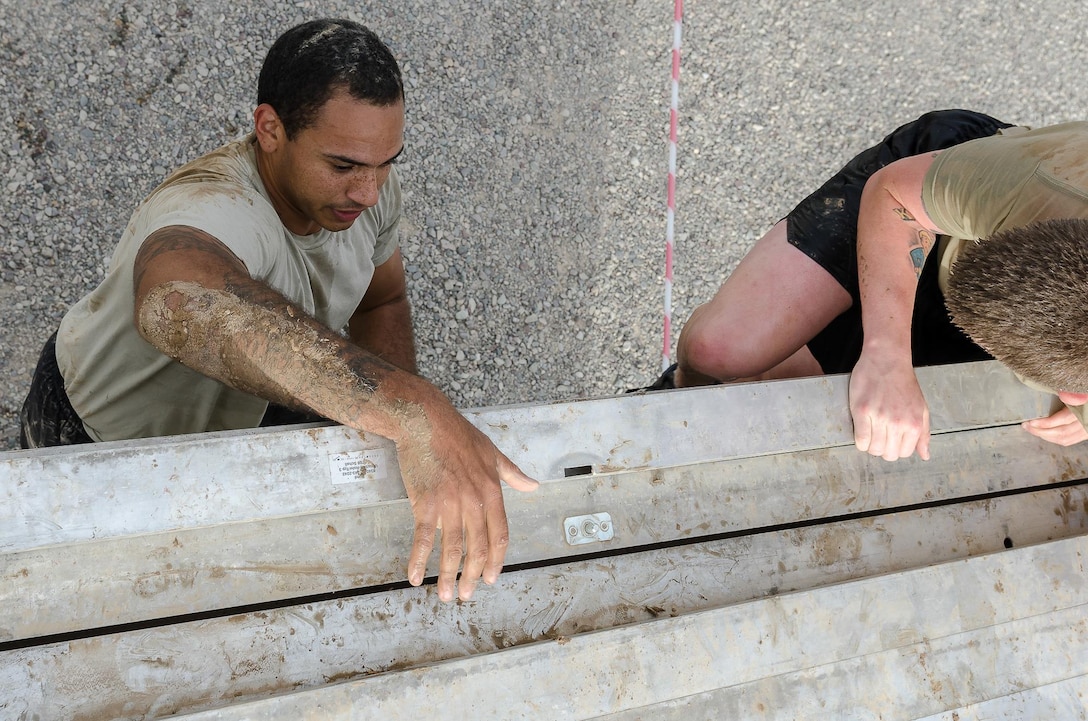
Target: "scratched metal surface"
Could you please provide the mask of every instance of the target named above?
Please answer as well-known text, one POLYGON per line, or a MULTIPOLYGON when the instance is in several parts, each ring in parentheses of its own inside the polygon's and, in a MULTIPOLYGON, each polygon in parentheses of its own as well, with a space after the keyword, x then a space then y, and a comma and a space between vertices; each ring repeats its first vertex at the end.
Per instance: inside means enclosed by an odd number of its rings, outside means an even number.
MULTIPOLYGON (((334 425, 289 430, 234 432, 0 454, 0 552, 52 544, 361 506, 405 497, 391 442, 334 425)), ((851 434, 847 403, 847 375, 674 391, 556 404, 535 404, 468 411, 465 415, 485 432, 529 474, 548 482, 563 479, 568 469, 589 467, 596 473, 621 470, 648 469, 851 444, 851 434)), ((931 422, 935 433, 1013 423, 1047 414, 1054 399, 1022 385, 1002 366, 992 362, 919 369, 919 378, 931 406, 931 422)))
MULTIPOLYGON (((550 562, 587 553, 613 553, 642 546, 748 532, 769 527, 1032 488, 1088 477, 1088 448, 1061 448, 1035 438, 1016 427, 1001 426, 936 436, 930 461, 885 462, 844 446, 682 466, 566 478, 546 484, 531 495, 508 491, 505 498, 511 533, 507 564, 550 562), (610 540, 587 545, 568 545, 565 518, 597 513, 609 513, 615 530, 610 540)), ((412 527, 409 502, 403 500, 214 525, 202 525, 43 546, 0 553, 0 638, 15 639, 404 581, 412 527)))
MULTIPOLYGON (((848 375, 809 378, 666 391, 619 399, 610 398, 567 404, 544 404, 511 409, 513 422, 495 423, 489 411, 468 415, 529 472, 545 479, 562 477, 566 467, 591 465, 597 471, 659 467, 851 444, 853 440, 848 405, 848 375)), ((930 406, 932 430, 937 433, 1011 423, 1048 414, 1054 402, 1051 397, 1024 387, 1007 369, 995 362, 975 363, 917 369, 917 375, 930 406)))
MULTIPOLYGON (((0 717, 34 712, 42 718, 65 718, 77 711, 88 718, 149 718, 261 698, 269 694, 298 691, 372 675, 657 619, 669 618, 763 598, 1003 550, 1006 537, 1020 547, 1086 532, 1088 488, 1080 486, 1003 498, 750 535, 511 572, 466 604, 444 605, 424 589, 400 588, 378 593, 21 649, 0 654, 0 717), (83 682, 95 678, 93 690, 83 682)), ((857 617, 838 619, 838 630, 858 636, 867 632, 857 617)), ((891 634, 896 633, 872 607, 867 616, 891 634)), ((612 661, 603 654, 598 661, 606 668, 612 661)), ((693 713, 681 703, 674 712, 693 713)), ((670 718, 659 708, 653 718, 670 718)))
POLYGON ((102 717, 143 718, 303 688, 316 694, 324 683, 506 648, 749 600, 785 590, 810 588, 1002 549, 1006 538, 1031 544, 1084 532, 1087 503, 1082 486, 1029 492, 1036 487, 1088 478, 1088 449, 1055 447, 1025 434, 1014 422, 1048 412, 1051 397, 1025 389, 995 363, 922 371, 922 383, 934 407, 933 460, 886 463, 855 451, 843 423, 845 376, 469 412, 469 417, 504 443, 517 443, 522 428, 535 429, 540 467, 590 466, 586 475, 550 477, 535 494, 506 493, 511 529, 510 562, 549 565, 509 574, 470 605, 440 606, 430 589, 396 588, 346 599, 207 621, 201 628, 186 624, 37 646, 32 638, 59 633, 401 581, 411 528, 410 513, 385 440, 327 426, 13 454, 0 461, 9 526, 0 558, 0 637, 32 644, 0 653, 0 709, 63 717, 78 708, 102 717), (590 547, 567 545, 563 520, 571 515, 609 512, 615 537, 590 547), (758 432, 758 418, 788 417, 800 404, 808 418, 776 433, 758 432), (690 430, 669 410, 683 404, 697 427, 738 429, 736 434, 690 430), (689 540, 687 548, 624 552, 689 540), (901 513, 895 509, 935 503, 952 505, 901 513), (981 495, 1019 491, 1016 497, 972 500, 981 495), (814 523, 813 529, 769 530, 796 523, 814 523), (593 561, 577 561, 586 553, 607 554, 593 561))
MULTIPOLYGON (((604 631, 593 632, 345 682, 185 716, 190 720, 293 719, 414 719, 439 698, 445 713, 461 718, 522 719, 659 718, 692 719, 919 718, 1000 699, 1030 689, 1076 681, 1060 688, 1067 708, 1088 689, 1088 584, 1085 580, 1088 537, 1079 537, 797 592, 604 631)), ((1084 718, 1083 706, 1069 718, 1084 718)))
MULTIPOLYGON (((392 452, 355 478, 333 471, 334 459, 386 452, 385 439, 360 435, 337 425, 285 431, 226 434, 108 445, 100 450, 66 449, 18 454, 0 461, 0 517, 0 624, 0 638, 11 640, 403 581, 412 523, 392 452)), ((511 437, 535 435, 538 457, 569 464, 571 443, 600 454, 589 475, 553 478, 534 494, 505 493, 511 533, 507 564, 551 561, 595 551, 613 552, 640 546, 1036 486, 1088 477, 1088 448, 1057 448, 1005 423, 1034 414, 1049 398, 1023 388, 994 363, 923 371, 923 382, 930 395, 947 400, 934 403, 933 461, 913 459, 890 464, 855 451, 840 426, 845 376, 616 398, 570 404, 488 409, 470 414, 484 429, 511 437), (784 407, 766 407, 776 401, 793 407, 802 402, 811 421, 793 426, 792 434, 713 435, 697 429, 757 425, 751 418, 789 417, 784 407), (592 547, 568 545, 564 519, 598 512, 612 515, 615 537, 592 547), (603 473, 632 454, 645 461, 643 448, 677 464, 603 473), (682 412, 690 413, 694 423, 675 422, 682 412), (990 424, 973 432, 950 430, 990 424)))

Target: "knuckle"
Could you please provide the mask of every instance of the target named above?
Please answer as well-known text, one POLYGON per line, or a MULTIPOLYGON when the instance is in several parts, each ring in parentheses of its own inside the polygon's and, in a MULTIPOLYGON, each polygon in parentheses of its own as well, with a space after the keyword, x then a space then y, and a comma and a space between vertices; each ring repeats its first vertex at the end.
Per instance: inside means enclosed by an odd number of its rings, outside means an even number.
POLYGON ((420 552, 429 554, 434 545, 433 536, 434 536, 433 531, 429 533, 422 533, 418 531, 417 532, 414 545, 420 552))
POLYGON ((466 565, 473 565, 482 566, 487 562, 489 555, 488 551, 485 547, 480 549, 471 551, 465 556, 466 565))
POLYGON ((421 556, 431 556, 431 551, 434 547, 434 543, 433 534, 429 535, 416 536, 416 548, 421 556))

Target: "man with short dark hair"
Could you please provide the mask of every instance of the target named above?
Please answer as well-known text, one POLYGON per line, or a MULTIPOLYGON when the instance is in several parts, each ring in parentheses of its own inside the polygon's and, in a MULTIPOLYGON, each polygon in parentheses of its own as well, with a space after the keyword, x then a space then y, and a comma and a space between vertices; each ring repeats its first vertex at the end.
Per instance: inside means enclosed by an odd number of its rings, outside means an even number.
MULTIPOLYGON (((931 112, 889 134, 882 142, 857 156, 759 240, 711 301, 695 310, 680 335, 673 385, 682 386, 719 381, 758 380, 850 372, 850 402, 857 448, 890 461, 914 454, 929 457, 929 416, 912 367, 997 357, 1025 380, 1052 389, 1067 406, 1052 416, 1025 423, 1028 432, 1065 446, 1088 439, 1088 432, 1077 416, 1088 399, 1088 350, 1081 340, 1084 317, 1083 291, 1068 287, 1054 275, 1054 265, 1066 265, 1063 277, 1088 277, 1085 222, 1052 220, 1088 218, 1088 123, 1072 123, 1033 130, 1004 123, 977 112, 954 110, 931 112), (1016 278, 1031 279, 1031 293, 1011 293, 1016 278), (995 315, 1022 331, 1013 335, 994 322, 995 315), (1003 264, 1009 276, 1000 281, 993 268, 1003 264), (1055 313, 1057 305, 1073 306, 1073 313, 1055 313)), ((669 385, 667 376, 654 385, 669 385)))
POLYGON ((367 28, 347 20, 316 20, 287 30, 271 47, 260 74, 254 132, 179 168, 146 198, 132 216, 102 283, 68 312, 45 348, 22 414, 23 446, 29 447, 255 427, 263 422, 269 402, 392 438, 416 522, 408 579, 421 584, 437 528, 444 529, 438 595, 451 601, 462 552, 466 559, 457 590, 462 600, 471 597, 479 577, 494 583, 502 567, 508 533, 499 479, 524 492, 537 486, 456 410, 436 387, 418 377, 403 265, 397 241, 402 199, 394 162, 403 149, 404 95, 399 66, 386 46, 367 28))

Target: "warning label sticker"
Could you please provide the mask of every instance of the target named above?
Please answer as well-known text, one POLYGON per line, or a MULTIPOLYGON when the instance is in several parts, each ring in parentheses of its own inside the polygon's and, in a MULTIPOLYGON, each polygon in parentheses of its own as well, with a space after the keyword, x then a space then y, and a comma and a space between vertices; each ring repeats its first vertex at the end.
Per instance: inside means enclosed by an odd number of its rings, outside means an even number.
POLYGON ((391 462, 389 449, 369 449, 368 450, 333 454, 329 456, 332 484, 342 484, 384 480, 388 475, 386 470, 391 462))

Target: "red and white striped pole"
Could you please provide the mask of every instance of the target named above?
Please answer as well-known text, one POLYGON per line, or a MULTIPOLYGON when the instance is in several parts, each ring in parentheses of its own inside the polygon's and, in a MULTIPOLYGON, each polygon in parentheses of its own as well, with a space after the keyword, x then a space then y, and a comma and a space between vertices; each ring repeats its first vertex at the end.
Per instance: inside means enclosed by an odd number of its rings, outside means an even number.
POLYGON ((682 22, 682 0, 674 0, 674 19, 670 115, 669 146, 667 189, 666 258, 664 289, 664 323, 662 365, 663 371, 671 365, 671 328, 674 236, 678 121, 680 54, 682 22))

